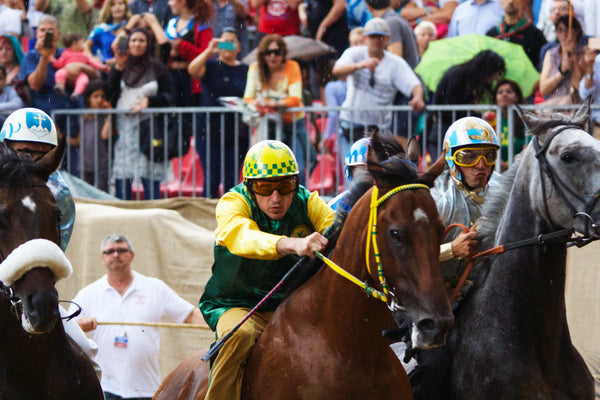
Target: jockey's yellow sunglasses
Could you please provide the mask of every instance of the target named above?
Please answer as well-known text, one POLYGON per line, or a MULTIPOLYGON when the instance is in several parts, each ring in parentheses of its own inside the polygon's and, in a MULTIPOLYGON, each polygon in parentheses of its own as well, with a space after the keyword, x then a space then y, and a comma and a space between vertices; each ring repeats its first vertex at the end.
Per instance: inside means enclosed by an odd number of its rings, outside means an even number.
POLYGON ((297 178, 295 176, 277 180, 251 180, 251 188, 252 192, 261 196, 269 196, 276 190, 283 196, 287 195, 293 192, 297 187, 297 178))
POLYGON ((484 162, 488 166, 496 164, 497 156, 497 149, 493 147, 468 147, 466 148, 461 148, 455 152, 451 159, 453 160, 455 164, 465 167, 471 167, 477 165, 482 158, 484 162))

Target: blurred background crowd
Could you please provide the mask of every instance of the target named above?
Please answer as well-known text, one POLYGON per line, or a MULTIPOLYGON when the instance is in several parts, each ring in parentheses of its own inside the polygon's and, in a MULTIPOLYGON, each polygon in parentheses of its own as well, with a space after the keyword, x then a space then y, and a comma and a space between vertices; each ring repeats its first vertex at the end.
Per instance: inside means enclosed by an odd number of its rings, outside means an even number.
MULTIPOLYGON (((376 129, 400 136, 423 135, 429 157, 436 158, 441 145, 437 139, 454 120, 468 114, 484 116, 502 135, 504 168, 510 131, 511 146, 517 154, 526 143, 524 129, 517 117, 509 128, 508 107, 514 104, 574 105, 591 94, 597 104, 600 94, 600 5, 594 0, 129 0, 2 0, 0 7, 0 112, 2 116, 27 105, 47 111, 82 109, 76 117, 56 114, 57 127, 69 140, 68 171, 104 191, 129 200, 141 189, 146 198, 168 196, 165 186, 169 180, 186 180, 171 159, 176 159, 180 169, 192 164, 203 196, 217 197, 239 181, 239 168, 258 125, 272 136, 278 127, 282 140, 293 148, 301 169, 301 182, 307 185, 316 165, 326 163, 322 153, 339 153, 342 159, 351 143, 376 129), (177 148, 161 159, 150 148, 154 138, 142 138, 152 131, 179 131, 177 148), (461 110, 427 113, 428 105, 479 105, 483 104, 498 106, 484 113, 461 110), (223 99, 240 98, 250 111, 241 119, 223 99), (410 106, 410 112, 368 111, 365 107, 410 106), (155 114, 139 112, 157 107, 172 109, 180 114, 155 114), (311 105, 327 107, 322 114, 300 110, 311 105), (188 107, 212 107, 205 112, 180 113, 188 107), (270 119, 261 117, 271 114, 281 117, 270 119), (300 111, 281 111, 295 106, 300 111)), ((600 137, 600 116, 594 114, 589 132, 600 137)), ((335 161, 326 166, 336 171, 335 161)))

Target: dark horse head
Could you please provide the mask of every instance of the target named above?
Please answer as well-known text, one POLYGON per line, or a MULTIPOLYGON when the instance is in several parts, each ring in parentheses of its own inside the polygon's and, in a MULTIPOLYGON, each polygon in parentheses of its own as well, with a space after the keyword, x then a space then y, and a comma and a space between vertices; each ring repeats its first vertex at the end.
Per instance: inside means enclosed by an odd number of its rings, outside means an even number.
POLYGON ((417 142, 413 140, 409 142, 406 155, 394 139, 382 136, 373 135, 367 158, 368 169, 381 198, 392 195, 385 202, 380 204, 377 217, 377 236, 381 236, 379 253, 389 287, 391 300, 389 307, 398 323, 408 318, 412 321, 412 342, 414 347, 427 348, 444 344, 446 335, 453 325, 454 321, 440 272, 439 249, 444 228, 438 214, 435 203, 428 190, 441 170, 437 164, 424 174, 420 176, 416 165, 420 152, 417 142))
POLYGON ((71 271, 71 266, 59 246, 60 240, 59 225, 60 213, 53 195, 46 184, 50 174, 57 169, 64 152, 64 139, 61 144, 35 163, 29 156, 21 156, 12 150, 4 143, 0 143, 0 255, 1 259, 0 272, 2 307, 11 307, 20 320, 21 325, 26 332, 36 334, 47 333, 53 330, 59 318, 58 303, 58 294, 54 286, 56 280, 68 276, 71 271))

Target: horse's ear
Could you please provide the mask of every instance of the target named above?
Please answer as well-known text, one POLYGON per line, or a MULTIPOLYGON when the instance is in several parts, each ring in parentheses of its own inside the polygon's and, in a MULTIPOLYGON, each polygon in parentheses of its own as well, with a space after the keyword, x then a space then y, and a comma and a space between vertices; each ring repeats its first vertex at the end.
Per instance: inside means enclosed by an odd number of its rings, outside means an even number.
POLYGON ((378 164, 379 162, 388 158, 388 155, 386 154, 386 150, 380 136, 379 132, 375 131, 371 137, 370 143, 368 147, 367 156, 367 161, 371 160, 371 164, 372 163, 378 164))
POLYGON ((517 104, 516 105, 517 113, 522 120, 528 130, 532 130, 543 122, 543 120, 539 118, 536 114, 523 109, 517 104))
POLYGON ((443 152, 438 158, 434 164, 420 177, 420 181, 433 188, 435 179, 444 171, 445 165, 445 155, 443 152))
POLYGON ((45 155, 37 162, 38 170, 42 176, 47 180, 50 174, 57 170, 60 165, 66 146, 66 136, 63 135, 58 144, 58 146, 50 151, 45 155))
POLYGON ((571 122, 576 125, 581 127, 582 129, 586 129, 586 125, 589 120, 591 112, 592 97, 590 94, 584 101, 580 107, 577 111, 571 114, 571 122))
POLYGON ((407 147, 407 154, 406 152, 407 159, 415 164, 418 164, 420 156, 421 156, 421 148, 415 136, 414 136, 409 139, 407 147))

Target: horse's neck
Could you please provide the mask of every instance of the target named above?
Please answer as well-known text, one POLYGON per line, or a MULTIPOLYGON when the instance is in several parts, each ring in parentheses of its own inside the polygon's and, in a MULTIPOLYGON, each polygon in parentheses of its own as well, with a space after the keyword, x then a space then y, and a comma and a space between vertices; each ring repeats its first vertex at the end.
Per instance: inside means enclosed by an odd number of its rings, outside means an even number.
MULTIPOLYGON (((493 317, 511 321, 530 326, 530 332, 542 337, 546 332, 551 335, 559 335, 561 330, 557 327, 564 325, 565 311, 564 290, 565 286, 566 246, 561 240, 546 243, 529 245, 507 251, 490 259, 487 274, 481 274, 478 285, 485 286, 485 290, 478 290, 478 295, 502 299, 502 307, 506 311, 498 310, 495 304, 491 313, 501 313, 493 317)), ((496 245, 512 243, 527 239, 536 238, 539 234, 551 233, 554 229, 533 209, 528 187, 522 185, 513 188, 503 217, 498 228, 496 239, 496 245)))
MULTIPOLYGON (((325 312, 334 315, 339 314, 341 308, 352 310, 352 317, 344 319, 341 323, 356 329, 356 320, 370 321, 366 324, 359 324, 359 329, 380 334, 380 328, 388 330, 391 318, 387 307, 379 300, 366 295, 363 289, 330 269, 322 274, 320 285, 328 297, 335 300, 327 304, 328 309, 322 309, 318 312, 325 312), (377 326, 377 330, 373 330, 373 326, 377 326)), ((366 216, 363 221, 357 221, 349 220, 341 234, 331 260, 362 282, 366 282, 369 286, 381 291, 381 285, 371 277, 365 265, 366 243, 367 232, 366 228, 358 228, 368 226, 366 216)), ((370 263, 370 269, 378 268, 373 258, 370 263)))

